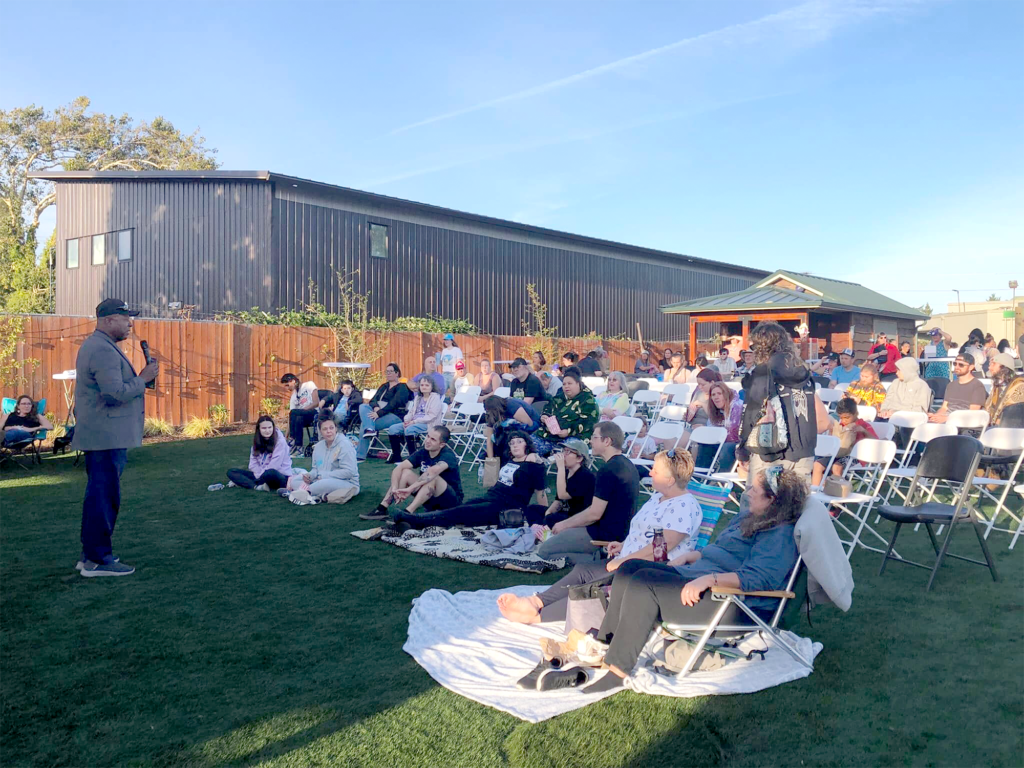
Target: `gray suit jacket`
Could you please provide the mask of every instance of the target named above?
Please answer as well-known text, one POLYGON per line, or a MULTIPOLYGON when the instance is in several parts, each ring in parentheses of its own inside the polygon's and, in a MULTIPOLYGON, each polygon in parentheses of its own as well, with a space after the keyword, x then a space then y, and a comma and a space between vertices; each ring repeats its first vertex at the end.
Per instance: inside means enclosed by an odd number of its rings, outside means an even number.
POLYGON ((72 450, 91 451, 132 448, 142 445, 145 383, 137 375, 128 359, 110 336, 97 329, 82 345, 77 356, 75 399, 76 427, 72 445, 72 450))

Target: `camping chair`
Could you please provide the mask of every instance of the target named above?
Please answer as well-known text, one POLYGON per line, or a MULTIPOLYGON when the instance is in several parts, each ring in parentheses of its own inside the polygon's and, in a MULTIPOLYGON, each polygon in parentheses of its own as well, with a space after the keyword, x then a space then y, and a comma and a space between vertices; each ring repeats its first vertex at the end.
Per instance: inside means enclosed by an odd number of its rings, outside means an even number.
MULTIPOLYGON (((10 462, 23 469, 28 469, 18 460, 18 456, 26 456, 32 462, 41 464, 40 445, 47 436, 47 431, 42 430, 35 433, 28 439, 11 444, 5 444, 0 435, 0 465, 10 462)), ((2 398, 2 414, 11 414, 15 410, 17 402, 14 398, 2 398)), ((45 413, 46 400, 45 397, 36 403, 37 413, 45 413)))
POLYGON ((953 435, 936 438, 928 443, 915 474, 909 495, 910 501, 906 506, 882 505, 879 510, 882 517, 896 524, 878 574, 883 574, 890 559, 932 571, 925 591, 930 591, 944 559, 949 557, 988 567, 994 581, 998 581, 998 575, 982 532, 985 522, 968 502, 974 476, 980 462, 983 446, 978 439, 964 435, 953 435), (910 523, 924 524, 936 554, 935 565, 930 566, 893 556, 893 548, 902 526, 910 523), (949 544, 956 528, 964 522, 970 522, 973 526, 985 558, 985 562, 948 553, 949 544), (926 486, 923 480, 938 480, 960 487, 952 505, 930 500, 915 504, 926 486), (935 523, 948 526, 941 548, 932 527, 935 523))
POLYGON ((834 523, 853 538, 842 543, 849 548, 846 554, 849 559, 858 544, 863 548, 879 552, 884 550, 869 546, 860 539, 865 532, 872 534, 884 544, 886 540, 867 523, 872 508, 880 498, 881 487, 895 454, 896 446, 892 441, 861 439, 850 452, 851 457, 842 478, 853 481, 855 472, 863 490, 853 492, 845 497, 831 497, 820 491, 812 491, 811 498, 837 510, 840 514, 834 518, 834 523), (855 532, 846 526, 840 518, 843 513, 853 517, 857 525, 855 532), (858 462, 863 462, 864 466, 855 468, 858 462))
POLYGON ((727 436, 727 431, 724 427, 708 426, 701 426, 694 429, 690 435, 686 445, 686 450, 690 451, 695 463, 693 477, 703 481, 709 479, 717 467, 719 457, 727 436), (710 461, 704 462, 710 454, 710 461))
POLYGON ((972 482, 978 491, 978 512, 984 499, 988 499, 995 502, 995 507, 988 518, 985 539, 994 529, 1003 532, 1014 533, 1014 528, 995 528, 996 519, 1003 511, 1018 524, 1016 528, 1018 532, 1024 521, 1024 515, 1019 516, 1006 507, 1006 500, 1010 490, 1014 485, 1024 460, 1024 429, 996 427, 988 430, 981 436, 981 442, 986 450, 1008 452, 1008 455, 991 454, 982 456, 980 463, 981 468, 1000 465, 1008 467, 1009 471, 1006 479, 983 477, 972 477, 972 482), (1002 494, 997 497, 987 486, 992 485, 1002 489, 1002 494))

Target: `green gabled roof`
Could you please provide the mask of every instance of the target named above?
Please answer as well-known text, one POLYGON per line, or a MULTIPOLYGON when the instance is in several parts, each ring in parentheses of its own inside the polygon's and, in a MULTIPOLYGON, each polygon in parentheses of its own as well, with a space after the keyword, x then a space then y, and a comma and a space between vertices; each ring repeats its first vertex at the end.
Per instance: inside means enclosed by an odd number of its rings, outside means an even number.
POLYGON ((685 314, 785 309, 828 309, 924 320, 928 317, 917 310, 858 284, 796 272, 779 270, 753 286, 743 290, 661 306, 660 311, 670 314, 685 314), (772 285, 780 277, 797 285, 797 291, 772 285))

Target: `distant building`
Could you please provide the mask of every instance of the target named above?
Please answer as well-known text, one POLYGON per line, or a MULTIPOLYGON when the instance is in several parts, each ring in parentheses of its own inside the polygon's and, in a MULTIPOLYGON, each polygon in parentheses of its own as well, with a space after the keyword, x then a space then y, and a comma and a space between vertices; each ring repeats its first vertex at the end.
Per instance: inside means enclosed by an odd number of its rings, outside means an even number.
POLYGON ((1010 299, 997 301, 975 302, 950 302, 947 307, 947 312, 933 314, 928 322, 929 327, 937 326, 951 335, 953 340, 961 344, 966 341, 971 330, 978 328, 987 333, 991 333, 997 341, 1005 338, 1016 348, 1017 340, 1024 331, 1024 296, 1018 296, 1013 304, 1010 299))
POLYGON ((549 311, 547 322, 565 336, 596 333, 635 335, 638 321, 646 339, 680 339, 686 335, 686 321, 658 312, 658 305, 745 288, 767 275, 760 270, 580 236, 262 171, 218 171, 210 172, 61 172, 33 174, 57 183, 57 230, 56 309, 59 314, 90 315, 102 297, 117 296, 139 306, 150 316, 168 316, 172 303, 194 307, 194 317, 208 317, 223 310, 301 308, 310 298, 310 283, 329 309, 337 305, 337 271, 356 273, 357 290, 370 293, 371 314, 387 318, 434 315, 468 320, 489 334, 521 334, 527 299, 526 284, 534 283, 549 311))

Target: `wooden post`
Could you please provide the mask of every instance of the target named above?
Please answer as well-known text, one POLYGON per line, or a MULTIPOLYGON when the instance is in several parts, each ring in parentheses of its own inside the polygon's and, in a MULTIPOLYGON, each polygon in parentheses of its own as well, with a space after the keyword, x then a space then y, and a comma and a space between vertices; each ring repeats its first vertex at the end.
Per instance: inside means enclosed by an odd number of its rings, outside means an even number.
POLYGON ((696 356, 696 328, 697 322, 691 314, 690 319, 690 324, 688 348, 688 360, 691 365, 695 364, 696 356))
POLYGON ((745 316, 742 320, 742 338, 741 349, 748 349, 748 340, 750 325, 750 318, 745 316))

